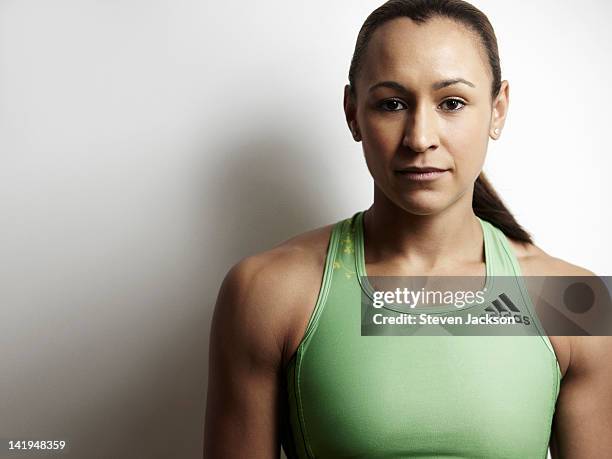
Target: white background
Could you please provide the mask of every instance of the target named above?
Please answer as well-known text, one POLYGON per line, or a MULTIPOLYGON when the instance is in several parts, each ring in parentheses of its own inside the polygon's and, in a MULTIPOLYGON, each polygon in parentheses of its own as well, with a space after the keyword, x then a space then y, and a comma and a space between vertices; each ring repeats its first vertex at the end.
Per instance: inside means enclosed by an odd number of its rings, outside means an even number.
MULTIPOLYGON (((7 439, 63 439, 71 443, 71 458, 200 458, 207 377, 207 343, 213 304, 224 273, 240 258, 267 248, 298 233, 345 218, 370 206, 373 186, 358 143, 353 142, 343 117, 342 94, 357 34, 367 15, 381 3, 372 1, 244 2, 160 1, 0 0, 0 437, 7 439)), ((477 1, 497 30, 504 77, 511 82, 510 115, 500 141, 491 143, 485 169, 499 193, 539 246, 553 255, 607 276, 612 274, 608 236, 610 229, 610 80, 612 48, 611 4, 604 1, 477 1)))

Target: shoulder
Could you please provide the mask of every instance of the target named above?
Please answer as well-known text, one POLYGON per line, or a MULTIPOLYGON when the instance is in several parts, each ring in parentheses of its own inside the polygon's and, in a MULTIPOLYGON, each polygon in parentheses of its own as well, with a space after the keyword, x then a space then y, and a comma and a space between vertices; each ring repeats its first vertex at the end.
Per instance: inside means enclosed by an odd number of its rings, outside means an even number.
POLYGON ((535 244, 522 242, 509 238, 507 238, 521 267, 522 274, 525 276, 596 276, 593 272, 585 268, 553 256, 549 254, 535 244))
POLYGON ((278 357, 283 357, 289 336, 302 308, 310 303, 314 306, 323 272, 328 243, 333 223, 301 234, 279 244, 271 249, 245 258, 236 263, 227 273, 220 288, 213 318, 213 330, 224 335, 226 340, 239 341, 245 349, 250 349, 271 360, 267 363, 278 363, 278 357))
MULTIPOLYGON (((593 372, 602 371, 605 367, 609 373, 612 368, 612 360, 608 359, 612 351, 612 337, 602 336, 565 336, 563 337, 551 337, 558 353, 563 355, 562 361, 566 362, 566 369, 574 374, 588 374, 593 372), (606 361, 611 362, 606 366, 602 364, 606 361)), ((509 239, 510 244, 521 267, 522 275, 527 276, 597 276, 593 272, 586 268, 571 263, 551 255, 535 245, 509 239)))
POLYGON ((224 282, 246 294, 253 299, 259 295, 263 295, 266 299, 273 292, 286 294, 295 290, 296 284, 301 284, 300 280, 309 275, 313 269, 325 261, 326 252, 333 224, 303 233, 285 241, 270 249, 247 257, 241 260, 230 269, 224 282))

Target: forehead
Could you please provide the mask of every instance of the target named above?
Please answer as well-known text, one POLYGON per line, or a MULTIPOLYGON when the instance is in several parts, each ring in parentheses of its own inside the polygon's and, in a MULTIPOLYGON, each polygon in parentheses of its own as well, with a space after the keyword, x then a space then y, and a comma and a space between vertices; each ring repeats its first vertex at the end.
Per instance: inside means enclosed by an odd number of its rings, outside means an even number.
POLYGON ((429 86, 432 82, 451 77, 462 77, 474 82, 477 88, 487 87, 491 77, 484 48, 479 42, 478 36, 462 24, 446 18, 435 17, 424 23, 419 24, 406 17, 392 19, 375 30, 366 49, 360 78, 367 87, 380 80, 393 79, 415 86, 429 86))

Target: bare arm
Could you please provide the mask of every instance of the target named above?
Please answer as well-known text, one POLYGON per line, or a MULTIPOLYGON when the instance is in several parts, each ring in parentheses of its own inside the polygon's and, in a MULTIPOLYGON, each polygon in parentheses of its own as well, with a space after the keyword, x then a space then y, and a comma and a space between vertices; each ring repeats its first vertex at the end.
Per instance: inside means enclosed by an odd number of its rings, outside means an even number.
POLYGON ((209 379, 204 438, 204 457, 208 459, 223 458, 278 458, 280 453, 280 443, 278 427, 279 391, 279 380, 283 343, 280 337, 278 320, 267 305, 270 300, 271 286, 267 282, 261 260, 246 259, 230 270, 222 284, 215 308, 211 330, 209 359, 209 379))
MULTIPOLYGON (((550 445, 552 459, 571 459, 612 458, 612 337, 604 336, 568 336, 557 341, 556 349, 562 371, 566 368, 557 402, 553 421, 550 445)), ((550 256, 534 245, 528 251, 523 246, 515 245, 515 251, 525 253, 521 267, 524 275, 545 276, 596 276, 592 271, 550 256)))
POLYGON ((553 459, 583 459, 612 457, 612 337, 577 336, 571 338, 571 351, 569 368, 564 378, 556 409, 551 440, 551 455, 553 459))

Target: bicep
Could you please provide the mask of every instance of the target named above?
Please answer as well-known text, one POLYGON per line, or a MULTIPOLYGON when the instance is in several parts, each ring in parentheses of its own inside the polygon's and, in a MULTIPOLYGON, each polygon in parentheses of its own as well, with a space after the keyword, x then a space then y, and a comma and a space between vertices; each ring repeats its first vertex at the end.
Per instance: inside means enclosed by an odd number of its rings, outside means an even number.
POLYGON ((599 457, 612 457, 612 337, 602 337, 589 336, 573 338, 570 368, 563 381, 556 408, 551 441, 551 456, 555 459, 577 459, 599 457))
POLYGON ((232 279, 231 271, 221 289, 216 305, 211 330, 209 359, 209 377, 205 426, 204 451, 205 458, 278 458, 280 453, 278 425, 279 395, 278 365, 280 358, 278 343, 265 316, 265 311, 257 306, 257 295, 242 294, 251 287, 239 279, 232 279))

